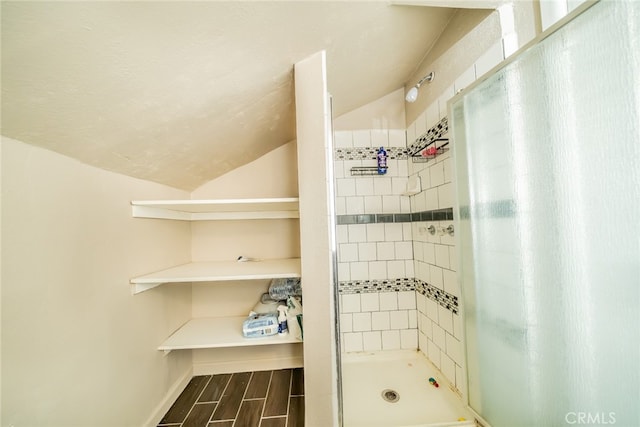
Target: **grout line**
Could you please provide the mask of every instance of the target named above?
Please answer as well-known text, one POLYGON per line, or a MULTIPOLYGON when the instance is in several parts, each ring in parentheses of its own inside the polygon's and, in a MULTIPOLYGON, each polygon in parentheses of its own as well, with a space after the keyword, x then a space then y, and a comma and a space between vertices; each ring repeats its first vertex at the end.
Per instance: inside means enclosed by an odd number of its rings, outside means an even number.
MULTIPOLYGON (((215 408, 210 417, 207 421, 207 425, 212 422, 212 418, 219 407, 219 404, 224 396, 228 388, 232 378, 233 374, 231 374, 227 382, 224 387, 223 391, 220 396, 219 400, 218 400, 215 408)), ((221 421, 223 420, 215 420, 217 421, 221 421)), ((223 421, 228 421, 229 420, 225 420, 223 421)), ((235 421, 235 419, 231 421, 235 421)), ((213 374, 212 377, 213 379, 213 374)))
POLYGON ((288 391, 287 394, 288 395, 287 402, 286 424, 288 427, 289 421, 289 416, 291 400, 291 394, 293 379, 293 369, 290 369, 291 373, 288 391))
POLYGON ((254 375, 254 372, 252 371, 249 379, 248 380, 246 385, 244 391, 241 401, 238 407, 235 415, 233 421, 233 427, 243 427, 241 426, 236 426, 236 422, 241 408, 248 390, 250 384, 254 375))
POLYGON ((194 406, 198 401, 199 399, 202 395, 213 378, 213 375, 208 375, 209 378, 208 379, 201 392, 199 393, 194 402, 194 406))
POLYGON ((208 379, 205 384, 202 390, 195 398, 193 403, 189 410, 180 424, 180 426, 182 426, 193 410, 199 398, 202 394, 211 380, 213 376, 212 375, 208 375, 208 379))
POLYGON ((262 409, 260 418, 261 422, 264 417, 264 412, 266 408, 266 405, 267 399, 269 395, 269 391, 271 387, 271 383, 273 375, 273 370, 270 371, 270 376, 267 389, 264 398, 265 402, 262 409))

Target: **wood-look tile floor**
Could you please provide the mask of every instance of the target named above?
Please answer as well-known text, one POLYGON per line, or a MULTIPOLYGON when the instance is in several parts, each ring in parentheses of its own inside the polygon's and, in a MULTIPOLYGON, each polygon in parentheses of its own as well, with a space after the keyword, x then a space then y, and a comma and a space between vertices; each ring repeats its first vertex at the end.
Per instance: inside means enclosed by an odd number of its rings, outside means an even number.
POLYGON ((193 377, 189 383, 160 422, 159 426, 166 427, 304 427, 304 376, 302 368, 291 369, 224 374, 193 377))

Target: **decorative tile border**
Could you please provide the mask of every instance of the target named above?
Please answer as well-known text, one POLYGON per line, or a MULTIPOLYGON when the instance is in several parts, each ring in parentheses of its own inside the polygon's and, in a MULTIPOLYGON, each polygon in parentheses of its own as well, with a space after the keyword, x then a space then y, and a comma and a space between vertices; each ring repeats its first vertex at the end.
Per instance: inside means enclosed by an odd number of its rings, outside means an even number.
POLYGON ((458 297, 442 290, 421 280, 415 279, 415 287, 418 292, 430 299, 436 302, 441 306, 451 311, 455 314, 458 314, 459 308, 459 304, 458 297))
POLYGON ((410 145, 407 150, 407 153, 414 153, 423 147, 427 145, 433 141, 440 138, 444 135, 448 133, 448 117, 443 117, 438 123, 416 139, 415 142, 410 145))
POLYGON ((440 209, 428 211, 416 212, 411 214, 412 217, 411 222, 429 221, 440 221, 453 220, 453 208, 447 208, 443 209, 440 209))
POLYGON ((412 214, 368 214, 346 215, 337 215, 337 225, 359 224, 382 223, 391 223, 412 222, 412 214))
MULTIPOLYGON (((410 157, 410 153, 414 153, 421 147, 426 145, 448 133, 448 117, 444 117, 435 125, 426 132, 417 138, 412 144, 407 147, 385 147, 389 159, 396 160, 405 160, 410 157)), ((334 149, 334 161, 355 160, 375 160, 379 147, 352 147, 348 148, 338 148, 334 149)))
POLYGON ((339 294, 354 294, 386 292, 416 291, 437 303, 454 314, 459 314, 459 304, 458 297, 421 280, 413 278, 397 278, 395 279, 372 280, 352 281, 344 281, 338 283, 338 290, 339 294))
MULTIPOLYGON (((338 148, 334 149, 334 161, 353 160, 374 160, 377 158, 377 154, 379 147, 356 147, 352 148, 338 148)), ((401 147, 386 147, 388 159, 397 160, 404 160, 408 159, 408 152, 407 148, 401 147)))
POLYGON ((411 278, 398 278, 394 279, 373 280, 351 281, 338 282, 338 292, 341 294, 355 294, 362 293, 385 292, 390 292, 411 291, 415 290, 415 279, 411 278))
POLYGON ((380 223, 400 223, 409 222, 432 221, 438 221, 453 220, 453 208, 445 208, 447 209, 442 209, 418 212, 413 213, 377 214, 337 215, 337 225, 359 224, 380 223))

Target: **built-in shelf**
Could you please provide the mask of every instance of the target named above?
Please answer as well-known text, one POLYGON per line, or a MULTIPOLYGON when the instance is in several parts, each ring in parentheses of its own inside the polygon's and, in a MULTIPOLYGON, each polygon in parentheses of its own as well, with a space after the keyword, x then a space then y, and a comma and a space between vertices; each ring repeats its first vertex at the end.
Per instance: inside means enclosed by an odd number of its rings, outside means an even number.
MULTIPOLYGON (((275 219, 299 219, 299 198, 262 198, 258 199, 173 200, 131 201, 133 217, 190 221, 275 219)), ((228 260, 224 261, 194 262, 173 267, 130 279, 133 294, 140 293, 166 283, 181 283, 235 281, 301 277, 301 268, 300 257, 287 259, 257 259, 249 261, 228 260)), ((245 338, 242 333, 242 326, 246 316, 196 318, 189 321, 172 334, 158 349, 167 352, 184 349, 201 349, 299 343, 302 342, 290 335, 281 336, 277 335, 259 338, 245 338)))
POLYGON ((153 273, 131 279, 132 291, 135 294, 145 291, 165 283, 176 283, 222 281, 251 280, 277 278, 300 277, 301 273, 300 258, 291 258, 289 259, 269 259, 245 262, 229 261, 197 262, 181 265, 153 273))
POLYGON ((355 166, 350 169, 351 176, 361 176, 378 175, 385 176, 385 175, 389 167, 367 166, 355 166))
POLYGON ((448 151, 447 145, 449 144, 449 138, 436 138, 429 141, 425 141, 420 144, 417 144, 410 153, 411 160, 415 163, 425 163, 448 151))
POLYGON ((131 201, 133 217, 144 218, 169 219, 190 221, 205 220, 234 220, 259 219, 299 218, 299 198, 262 198, 260 199, 226 199, 204 200, 166 200, 144 201, 131 201))
POLYGON ((163 343, 158 348, 158 350, 170 351, 174 350, 253 346, 298 343, 303 342, 293 337, 290 333, 284 336, 275 335, 267 337, 255 338, 245 338, 242 334, 242 326, 245 316, 237 316, 235 317, 226 317, 196 318, 189 321, 176 331, 163 343))

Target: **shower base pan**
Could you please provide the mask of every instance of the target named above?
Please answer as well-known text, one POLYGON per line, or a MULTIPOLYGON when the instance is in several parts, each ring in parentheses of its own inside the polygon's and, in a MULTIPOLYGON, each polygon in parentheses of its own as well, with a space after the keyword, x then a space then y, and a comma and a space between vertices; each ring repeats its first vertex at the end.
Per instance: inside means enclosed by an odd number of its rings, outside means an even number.
POLYGON ((400 351, 383 351, 375 353, 350 353, 342 355, 343 417, 345 427, 422 427, 471 426, 475 425, 473 416, 465 407, 460 399, 448 386, 445 379, 441 375, 419 351, 402 350, 400 351), (435 378, 441 385, 437 388, 429 383, 429 378, 435 378))

